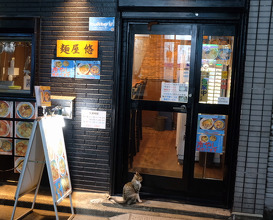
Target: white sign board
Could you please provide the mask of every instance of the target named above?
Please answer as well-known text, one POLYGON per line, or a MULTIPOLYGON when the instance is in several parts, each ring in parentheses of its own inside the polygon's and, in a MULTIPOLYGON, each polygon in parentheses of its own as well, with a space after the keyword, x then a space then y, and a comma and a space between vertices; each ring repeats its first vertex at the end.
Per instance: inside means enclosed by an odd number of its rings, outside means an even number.
POLYGON ((161 101, 181 102, 187 103, 188 99, 188 84, 184 83, 170 83, 162 82, 161 89, 161 101))
POLYGON ((62 128, 63 120, 61 117, 44 117, 44 118, 35 120, 33 126, 32 133, 30 137, 28 147, 19 180, 15 196, 15 202, 11 220, 14 217, 18 199, 25 194, 34 190, 35 190, 35 194, 33 204, 31 210, 25 214, 23 216, 33 210, 35 201, 38 191, 43 171, 44 165, 46 163, 50 186, 56 218, 58 220, 57 208, 56 206, 65 198, 69 195, 72 215, 69 219, 73 218, 74 214, 71 195, 72 190, 65 146, 62 128))
POLYGON ((100 111, 86 110, 82 110, 81 115, 81 127, 90 128, 94 128, 105 129, 106 127, 106 111, 100 111))

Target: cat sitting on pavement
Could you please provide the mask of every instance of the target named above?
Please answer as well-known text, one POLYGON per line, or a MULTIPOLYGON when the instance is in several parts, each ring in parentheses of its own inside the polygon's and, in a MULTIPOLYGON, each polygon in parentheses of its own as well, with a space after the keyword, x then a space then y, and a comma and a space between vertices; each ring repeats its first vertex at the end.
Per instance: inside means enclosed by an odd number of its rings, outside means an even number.
POLYGON ((110 196, 108 196, 109 201, 113 201, 120 204, 126 204, 130 205, 135 203, 137 202, 141 203, 142 202, 140 199, 139 192, 141 187, 141 183, 143 179, 141 175, 137 172, 136 172, 132 180, 124 185, 123 190, 123 201, 118 201, 110 196))

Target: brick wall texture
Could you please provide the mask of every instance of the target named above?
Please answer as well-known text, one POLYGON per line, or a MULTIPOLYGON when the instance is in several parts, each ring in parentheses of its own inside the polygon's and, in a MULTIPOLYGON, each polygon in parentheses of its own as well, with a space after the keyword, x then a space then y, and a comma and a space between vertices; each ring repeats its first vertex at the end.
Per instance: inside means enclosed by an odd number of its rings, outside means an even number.
POLYGON ((273 39, 272 0, 250 0, 250 7, 248 29, 245 66, 243 95, 240 128, 240 137, 238 149, 238 161, 237 165, 235 189, 233 211, 238 212, 262 215, 265 207, 273 209, 273 175, 272 177, 273 162, 272 145, 269 149, 270 137, 270 132, 272 111, 273 89, 273 39))
POLYGON ((30 16, 36 16, 40 17, 41 26, 40 57, 40 67, 38 71, 38 81, 39 85, 50 85, 52 94, 57 95, 72 96, 76 96, 75 107, 75 114, 73 120, 66 120, 66 127, 64 132, 73 188, 78 189, 102 191, 108 191, 110 186, 109 180, 110 176, 109 159, 111 140, 112 97, 113 87, 114 56, 115 38, 115 32, 89 32, 89 17, 115 17, 117 8, 116 0, 14 0, 0 0, 0 15, 13 17, 30 16), (56 43, 58 39, 69 40, 99 40, 99 58, 91 60, 101 60, 101 76, 100 80, 51 78, 51 59, 56 59, 56 43), (93 110, 102 110, 107 112, 107 124, 106 129, 101 130, 95 129, 81 128, 81 117, 80 113, 82 108, 93 110))

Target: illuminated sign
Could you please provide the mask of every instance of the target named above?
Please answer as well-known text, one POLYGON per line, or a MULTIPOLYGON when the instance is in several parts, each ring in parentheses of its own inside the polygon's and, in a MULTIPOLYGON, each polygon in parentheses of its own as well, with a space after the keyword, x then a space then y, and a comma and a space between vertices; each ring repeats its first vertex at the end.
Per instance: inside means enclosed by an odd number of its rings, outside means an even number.
POLYGON ((64 57, 83 58, 98 58, 98 41, 86 41, 66 40, 57 40, 57 57, 64 57))

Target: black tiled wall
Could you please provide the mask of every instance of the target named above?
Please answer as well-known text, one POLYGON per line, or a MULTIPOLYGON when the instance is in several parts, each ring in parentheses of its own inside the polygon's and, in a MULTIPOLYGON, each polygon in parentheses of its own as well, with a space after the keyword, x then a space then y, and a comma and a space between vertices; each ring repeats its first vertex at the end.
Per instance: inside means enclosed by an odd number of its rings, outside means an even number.
POLYGON ((76 96, 75 103, 74 114, 72 120, 66 120, 66 127, 64 132, 72 183, 74 189, 80 189, 104 191, 108 191, 110 186, 109 181, 110 176, 109 157, 111 142, 112 95, 113 89, 114 59, 115 37, 115 32, 89 32, 89 17, 115 17, 117 8, 117 0, 15 0, 0 0, 0 16, 15 17, 35 16, 40 17, 40 28, 41 32, 40 41, 40 49, 39 68, 37 71, 36 84, 47 86, 51 86, 52 95, 76 96), (101 61, 101 76, 100 80, 86 79, 77 79, 51 78, 51 60, 56 58, 56 44, 58 39, 63 40, 99 40, 99 58, 89 60, 97 60, 101 61), (101 129, 81 128, 81 108, 86 108, 92 110, 99 110, 107 112, 107 122, 106 129, 101 129))

